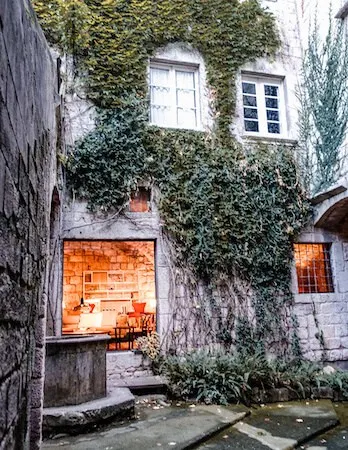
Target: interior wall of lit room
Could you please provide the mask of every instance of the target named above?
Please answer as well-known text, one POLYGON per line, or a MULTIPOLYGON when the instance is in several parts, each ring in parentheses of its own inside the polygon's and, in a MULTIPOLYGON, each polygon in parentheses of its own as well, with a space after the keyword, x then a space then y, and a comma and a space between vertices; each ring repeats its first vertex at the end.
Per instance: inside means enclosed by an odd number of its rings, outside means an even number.
POLYGON ((156 315, 155 268, 155 247, 153 241, 64 241, 63 299, 63 333, 78 330, 83 331, 87 330, 94 331, 111 329, 114 327, 132 323, 132 315, 137 312, 156 315))

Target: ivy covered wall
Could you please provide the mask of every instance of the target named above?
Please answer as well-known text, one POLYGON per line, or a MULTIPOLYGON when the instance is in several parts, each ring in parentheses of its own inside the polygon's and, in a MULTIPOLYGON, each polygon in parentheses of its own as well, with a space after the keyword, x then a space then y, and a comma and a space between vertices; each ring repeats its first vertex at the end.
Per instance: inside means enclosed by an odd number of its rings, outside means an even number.
POLYGON ((273 57, 280 43, 273 16, 262 8, 257 0, 174 1, 70 0, 34 1, 35 5, 49 39, 63 50, 73 55, 76 73, 83 82, 88 96, 99 108, 95 130, 78 142, 67 166, 69 186, 82 198, 88 198, 91 209, 120 213, 139 181, 145 181, 159 188, 159 210, 165 237, 170 248, 173 278, 170 294, 173 319, 169 340, 174 348, 217 343, 227 346, 236 345, 252 351, 257 343, 276 353, 299 353, 296 336, 296 319, 291 315, 292 296, 290 290, 291 241, 306 222, 309 209, 301 185, 291 149, 278 145, 245 147, 229 133, 235 110, 235 81, 238 71, 243 64, 262 56, 273 57), (205 61, 215 116, 214 128, 207 133, 151 127, 147 125, 148 110, 146 67, 158 48, 177 42, 183 42, 200 52, 205 61))

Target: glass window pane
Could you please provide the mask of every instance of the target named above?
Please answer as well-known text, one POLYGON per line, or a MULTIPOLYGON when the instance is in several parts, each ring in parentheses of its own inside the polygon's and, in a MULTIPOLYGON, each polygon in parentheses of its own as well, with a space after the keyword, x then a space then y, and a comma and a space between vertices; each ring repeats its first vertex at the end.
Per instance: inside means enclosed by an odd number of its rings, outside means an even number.
POLYGON ((177 89, 177 106, 179 107, 191 109, 189 108, 195 108, 195 91, 191 90, 187 90, 177 89))
POLYGON ((151 85, 168 87, 169 85, 169 70, 167 69, 151 68, 150 71, 150 83, 151 85))
POLYGON ((265 95, 268 96, 277 97, 278 95, 278 86, 265 85, 264 87, 265 95))
POLYGON ((258 113, 256 108, 244 108, 244 118, 250 119, 258 119, 258 113))
POLYGON ((257 100, 255 96, 245 95, 243 95, 243 105, 248 106, 257 106, 257 100))
POLYGON ((170 125, 171 121, 171 108, 167 107, 152 105, 151 106, 151 123, 161 126, 166 126, 170 125))
POLYGON ((332 274, 330 262, 330 244, 294 244, 294 250, 298 283, 299 293, 316 293, 333 292, 334 290, 332 279, 332 274))
POLYGON ((242 86, 243 93, 250 94, 252 94, 256 95, 256 85, 254 83, 250 83, 244 82, 243 81, 242 86))
POLYGON ((244 122, 245 126, 245 131, 254 132, 258 132, 259 130, 258 121, 245 120, 244 122))
POLYGON ((195 87, 194 72, 185 71, 181 71, 177 70, 176 73, 176 84, 177 88, 188 89, 195 89, 195 87))
POLYGON ((266 107, 269 108, 273 108, 278 109, 278 100, 279 99, 275 98, 266 97, 266 107))
POLYGON ((266 110, 267 112, 267 120, 274 121, 279 121, 279 111, 271 110, 266 110))
POLYGON ((280 124, 278 123, 273 123, 267 122, 268 130, 269 133, 280 134, 280 124))
POLYGON ((177 111, 177 125, 181 127, 188 128, 194 128, 197 126, 196 123, 196 111, 194 110, 184 109, 178 108, 177 111))
POLYGON ((157 87, 151 87, 151 105, 162 105, 169 106, 170 104, 170 90, 169 88, 157 87))

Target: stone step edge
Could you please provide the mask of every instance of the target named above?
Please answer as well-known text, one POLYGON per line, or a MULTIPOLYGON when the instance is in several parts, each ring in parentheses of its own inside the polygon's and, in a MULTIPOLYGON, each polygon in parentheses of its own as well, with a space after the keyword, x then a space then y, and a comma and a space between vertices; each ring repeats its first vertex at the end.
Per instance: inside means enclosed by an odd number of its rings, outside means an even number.
POLYGON ((45 408, 43 409, 42 426, 43 437, 64 433, 69 434, 75 434, 86 433, 95 429, 99 425, 103 426, 113 422, 118 422, 127 419, 133 419, 135 416, 134 407, 135 409, 135 399, 129 388, 117 388, 107 393, 109 394, 104 398, 98 399, 77 405, 73 405, 45 408))
POLYGON ((295 449, 300 445, 306 444, 315 438, 326 433, 327 432, 339 426, 340 423, 338 419, 336 419, 338 420, 334 423, 325 427, 324 427, 316 432, 314 432, 310 435, 306 436, 305 438, 301 439, 298 440, 296 445, 293 448, 295 449))
POLYGON ((233 426, 237 423, 243 420, 250 415, 250 410, 242 413, 237 413, 239 417, 234 420, 227 421, 226 423, 221 423, 216 425, 215 429, 211 430, 202 436, 196 438, 187 443, 185 446, 181 447, 181 450, 192 450, 197 448, 197 446, 202 444, 206 442, 223 431, 233 426))

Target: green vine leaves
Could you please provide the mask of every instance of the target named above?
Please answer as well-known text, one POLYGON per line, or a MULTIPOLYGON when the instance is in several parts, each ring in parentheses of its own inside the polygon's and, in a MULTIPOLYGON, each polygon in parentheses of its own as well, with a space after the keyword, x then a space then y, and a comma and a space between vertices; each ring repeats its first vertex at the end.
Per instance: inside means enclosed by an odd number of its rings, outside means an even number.
POLYGON ((164 0, 160 2, 153 0, 56 0, 45 1, 34 0, 34 5, 49 39, 55 43, 66 52, 73 55, 81 74, 88 74, 84 79, 88 96, 100 107, 113 107, 118 105, 125 92, 132 92, 146 98, 147 91, 146 68, 149 60, 159 48, 173 42, 186 42, 201 53, 207 66, 208 81, 216 94, 215 108, 219 112, 216 127, 228 134, 235 107, 234 81, 237 70, 241 65, 258 57, 274 54, 280 43, 273 16, 262 8, 257 0, 247 0, 243 2, 236 0, 164 0))
POLYGON ((83 78, 88 96, 99 107, 96 128, 77 143, 68 165, 68 181, 81 197, 88 198, 90 209, 121 210, 140 180, 148 180, 160 188, 159 210, 164 229, 172 243, 177 265, 188 269, 210 289, 223 278, 237 276, 248 281, 256 293, 253 300, 257 324, 248 324, 254 340, 267 340, 270 334, 284 336, 282 312, 292 299, 289 290, 290 280, 291 240, 306 222, 309 208, 298 178, 298 171, 291 151, 280 146, 268 146, 246 149, 231 136, 230 129, 235 110, 235 81, 237 72, 243 64, 262 56, 273 56, 280 43, 273 16, 261 7, 257 0, 162 0, 51 0, 46 2, 35 0, 34 4, 49 39, 66 52, 73 54, 77 69, 83 78), (147 94, 148 90, 146 72, 149 60, 159 48, 174 42, 183 42, 200 52, 206 64, 208 83, 214 93, 216 116, 213 134, 183 130, 172 130, 146 126, 147 94))

